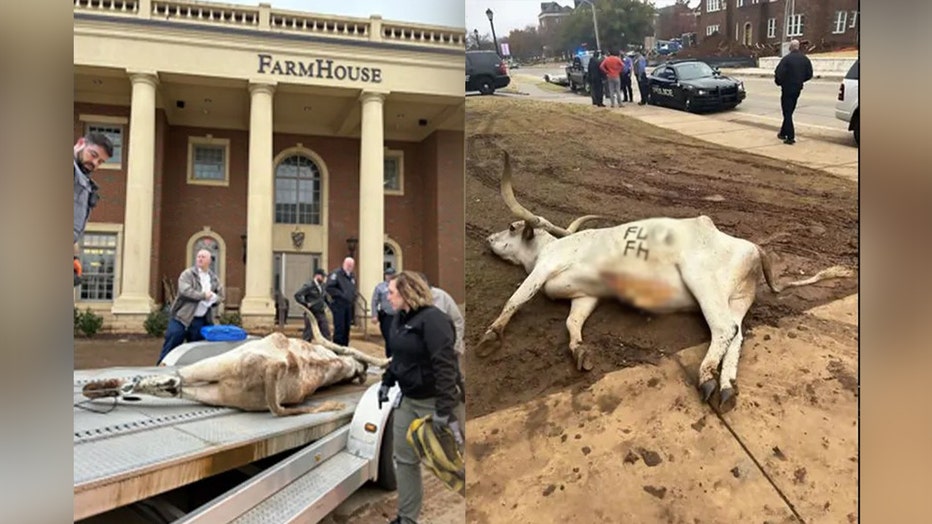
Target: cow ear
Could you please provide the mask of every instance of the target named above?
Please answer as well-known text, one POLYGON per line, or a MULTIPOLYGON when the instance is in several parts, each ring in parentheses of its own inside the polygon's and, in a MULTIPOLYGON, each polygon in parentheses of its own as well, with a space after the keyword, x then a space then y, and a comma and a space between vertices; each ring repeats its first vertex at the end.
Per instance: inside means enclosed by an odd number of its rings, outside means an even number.
POLYGON ((526 224, 522 232, 522 239, 526 241, 531 241, 534 237, 534 228, 526 224))

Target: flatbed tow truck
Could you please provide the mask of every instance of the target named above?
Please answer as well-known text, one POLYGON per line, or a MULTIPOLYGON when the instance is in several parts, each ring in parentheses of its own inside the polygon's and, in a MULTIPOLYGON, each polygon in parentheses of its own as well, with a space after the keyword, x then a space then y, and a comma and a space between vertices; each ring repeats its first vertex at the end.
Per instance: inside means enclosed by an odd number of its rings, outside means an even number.
POLYGON ((397 386, 391 390, 388 403, 379 408, 377 398, 380 370, 370 368, 366 383, 332 386, 316 392, 307 403, 312 405, 329 399, 346 405, 339 411, 283 417, 267 412, 246 412, 231 408, 215 407, 184 400, 133 396, 88 400, 80 393, 87 382, 109 378, 129 378, 165 372, 232 349, 246 341, 234 342, 196 342, 181 345, 163 359, 166 366, 78 370, 74 371, 74 521, 87 524, 174 522, 179 523, 317 523, 368 481, 390 491, 396 488, 392 451, 391 406, 399 394, 397 386))

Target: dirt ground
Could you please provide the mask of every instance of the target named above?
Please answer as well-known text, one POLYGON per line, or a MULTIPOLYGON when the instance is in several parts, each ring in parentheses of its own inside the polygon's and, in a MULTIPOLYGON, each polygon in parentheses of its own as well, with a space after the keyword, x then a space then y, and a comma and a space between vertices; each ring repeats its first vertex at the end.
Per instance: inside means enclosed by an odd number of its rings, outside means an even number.
MULTIPOLYGON (((760 243, 775 258, 775 274, 781 279, 809 275, 836 263, 858 268, 857 184, 824 173, 720 147, 651 126, 616 113, 592 111, 590 107, 491 97, 472 97, 467 102, 466 223, 467 346, 475 346, 511 294, 526 276, 524 269, 499 260, 487 248, 483 239, 514 221, 498 195, 503 149, 511 153, 517 199, 534 212, 564 226, 578 216, 596 212, 616 218, 616 223, 653 216, 693 217, 701 213, 710 216, 721 231, 760 243)), ((602 302, 584 326, 583 339, 599 347, 593 372, 578 373, 569 354, 565 320, 569 310, 568 302, 552 302, 540 294, 520 310, 505 330, 503 348, 487 359, 467 358, 469 419, 519 404, 567 387, 586 387, 610 370, 658 362, 663 356, 706 341, 710 333, 699 314, 646 315, 616 303, 602 302)), ((824 282, 775 296, 763 284, 745 322, 745 337, 751 336, 758 325, 775 325, 780 319, 857 292, 858 280, 854 278, 824 282)), ((593 222, 590 227, 613 224, 593 222)))

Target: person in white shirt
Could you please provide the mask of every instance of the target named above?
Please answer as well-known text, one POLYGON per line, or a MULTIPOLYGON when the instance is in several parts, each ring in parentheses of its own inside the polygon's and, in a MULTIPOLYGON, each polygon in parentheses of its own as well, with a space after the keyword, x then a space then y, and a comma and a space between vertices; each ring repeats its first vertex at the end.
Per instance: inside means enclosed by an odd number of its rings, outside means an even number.
POLYGON ((202 340, 201 328, 213 324, 212 313, 214 307, 224 300, 224 292, 217 276, 210 268, 212 254, 206 248, 197 252, 195 265, 182 272, 178 282, 178 294, 170 309, 170 319, 161 353, 158 359, 157 366, 171 350, 185 342, 202 340))

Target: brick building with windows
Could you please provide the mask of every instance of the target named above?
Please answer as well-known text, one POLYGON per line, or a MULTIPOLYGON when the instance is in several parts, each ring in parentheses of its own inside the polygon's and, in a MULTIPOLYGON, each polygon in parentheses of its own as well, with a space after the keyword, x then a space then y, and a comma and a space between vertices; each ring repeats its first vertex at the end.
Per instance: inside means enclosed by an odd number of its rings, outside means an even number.
POLYGON ((686 0, 679 0, 671 5, 657 9, 655 19, 654 36, 660 40, 669 40, 674 38, 678 38, 687 33, 695 33, 697 30, 697 22, 696 9, 690 8, 686 0))
POLYGON ((387 266, 421 271, 460 302, 464 300, 464 97, 462 79, 466 29, 393 22, 377 18, 346 18, 274 9, 263 3, 256 7, 177 0, 75 0, 74 5, 74 138, 95 130, 109 135, 116 145, 114 157, 93 174, 103 198, 93 212, 81 247, 86 280, 76 291, 76 307, 96 309, 114 331, 140 331, 146 316, 165 302, 164 278, 173 283, 202 246, 215 253, 214 267, 227 290, 226 310, 239 310, 246 328, 268 328, 274 321, 276 291, 289 298, 316 268, 335 269, 350 251, 357 257, 358 292, 368 299, 387 266))
POLYGON ((784 16, 788 23, 786 36, 819 45, 833 47, 858 45, 859 0, 701 0, 697 31, 700 42, 705 37, 718 33, 727 39, 735 40, 747 46, 778 44, 784 41, 784 16), (789 10, 786 1, 790 1, 789 10))
MULTIPOLYGON (((565 19, 573 13, 574 7, 562 6, 555 2, 542 2, 540 5, 540 12, 538 16, 540 31, 547 31, 556 29, 565 19)), ((578 6, 578 1, 576 3, 578 6)))

